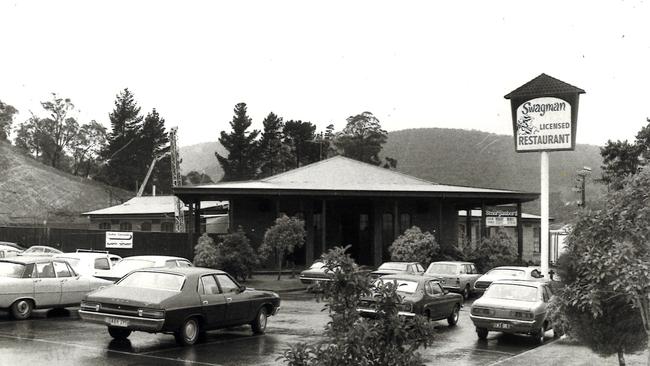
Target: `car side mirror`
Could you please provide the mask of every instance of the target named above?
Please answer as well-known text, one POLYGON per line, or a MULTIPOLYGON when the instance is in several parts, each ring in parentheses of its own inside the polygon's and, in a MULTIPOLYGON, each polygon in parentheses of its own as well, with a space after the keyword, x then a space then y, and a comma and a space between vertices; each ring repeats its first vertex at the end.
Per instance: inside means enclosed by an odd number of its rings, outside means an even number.
POLYGON ((238 292, 240 293, 245 291, 246 290, 246 286, 244 285, 240 285, 238 289, 239 290, 238 292))

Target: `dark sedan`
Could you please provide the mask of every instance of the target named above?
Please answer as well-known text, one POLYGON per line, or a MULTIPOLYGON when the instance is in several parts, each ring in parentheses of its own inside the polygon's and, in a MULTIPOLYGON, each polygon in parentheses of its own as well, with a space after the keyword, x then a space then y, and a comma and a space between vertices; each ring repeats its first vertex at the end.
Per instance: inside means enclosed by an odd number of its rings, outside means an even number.
POLYGON ((109 334, 116 339, 125 339, 134 331, 173 333, 179 345, 193 345, 205 331, 225 327, 250 324, 254 333, 264 333, 268 316, 274 315, 280 310, 280 297, 273 292, 250 289, 238 284, 231 276, 222 271, 205 268, 186 267, 182 268, 152 268, 139 270, 129 273, 114 285, 93 292, 85 296, 81 304, 80 317, 86 321, 107 325, 109 334))
MULTIPOLYGON (((403 274, 401 275, 388 275, 382 277, 376 281, 388 282, 395 281, 397 293, 403 297, 399 313, 400 316, 412 317, 418 315, 424 316, 431 320, 436 320, 447 319, 448 325, 453 326, 458 322, 460 309, 463 303, 463 298, 461 295, 444 290, 437 279, 426 276, 403 274)), ((362 300, 357 310, 362 316, 373 317, 377 314, 374 297, 362 300)))

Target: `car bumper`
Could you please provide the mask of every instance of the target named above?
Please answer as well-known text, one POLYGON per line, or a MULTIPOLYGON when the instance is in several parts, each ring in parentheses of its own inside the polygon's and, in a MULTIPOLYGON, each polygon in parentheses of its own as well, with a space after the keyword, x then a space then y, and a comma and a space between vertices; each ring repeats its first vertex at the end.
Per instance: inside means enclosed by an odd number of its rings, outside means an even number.
MULTIPOLYGON (((377 312, 375 309, 357 308, 357 312, 362 316, 369 317, 375 317, 377 316, 377 312)), ((412 312, 400 311, 399 310, 398 315, 399 316, 408 317, 412 317, 416 316, 416 314, 412 312)))
POLYGON ((331 281, 332 280, 328 278, 310 277, 300 277, 300 281, 304 284, 310 284, 314 283, 331 281))
POLYGON ((509 333, 530 333, 535 331, 542 326, 543 319, 522 320, 502 318, 484 317, 472 315, 470 313, 470 318, 477 328, 484 328, 490 331, 499 331, 509 333))
POLYGON ((136 330, 150 332, 157 332, 162 331, 165 319, 158 319, 144 318, 120 315, 89 311, 79 310, 79 315, 84 321, 111 326, 122 327, 126 329, 136 330))
POLYGON ((274 316, 278 314, 281 308, 282 307, 278 306, 276 307, 275 307, 271 315, 274 316))

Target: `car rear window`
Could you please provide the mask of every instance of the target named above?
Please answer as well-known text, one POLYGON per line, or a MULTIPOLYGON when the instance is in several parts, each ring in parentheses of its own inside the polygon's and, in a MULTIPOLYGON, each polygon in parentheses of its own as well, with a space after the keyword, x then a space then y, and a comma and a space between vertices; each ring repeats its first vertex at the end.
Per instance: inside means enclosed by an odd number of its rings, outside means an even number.
POLYGON ((408 264, 406 263, 384 263, 377 269, 380 270, 401 270, 406 271, 408 264))
POLYGON ((108 258, 96 258, 94 261, 94 268, 100 270, 109 270, 110 268, 110 266, 108 258))
POLYGON ((140 272, 136 271, 126 276, 117 282, 116 286, 133 287, 176 291, 180 291, 186 278, 182 275, 168 273, 148 272, 140 272))
POLYGON ((504 277, 513 278, 525 278, 525 272, 524 270, 514 269, 494 269, 489 271, 487 274, 490 275, 496 275, 504 277))
POLYGON ((138 259, 130 259, 126 258, 119 262, 113 268, 120 271, 128 272, 132 270, 144 268, 151 267, 155 266, 155 262, 153 261, 138 259))
POLYGON ((415 293, 418 287, 418 281, 413 281, 397 279, 380 279, 375 283, 379 284, 381 282, 386 283, 395 282, 397 287, 396 291, 404 293, 411 294, 415 293))
POLYGON ((325 265, 325 263, 321 262, 314 262, 310 267, 310 269, 320 269, 324 267, 325 265))
POLYGON ((531 286, 512 284, 505 284, 493 283, 488 289, 482 297, 487 298, 513 300, 532 302, 538 301, 540 298, 537 287, 531 286))
POLYGON ((451 264, 436 263, 432 263, 427 270, 427 273, 441 274, 448 275, 454 275, 458 273, 458 266, 451 264))
POLYGON ((17 263, 5 262, 0 262, 0 277, 22 278, 25 266, 25 265, 17 263))

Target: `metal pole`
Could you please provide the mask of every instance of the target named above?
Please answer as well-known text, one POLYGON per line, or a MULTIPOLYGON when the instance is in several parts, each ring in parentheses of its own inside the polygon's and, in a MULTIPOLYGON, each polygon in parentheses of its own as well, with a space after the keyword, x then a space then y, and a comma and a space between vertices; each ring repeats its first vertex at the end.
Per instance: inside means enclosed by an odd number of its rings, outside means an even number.
POLYGON ((586 178, 586 174, 581 176, 582 177, 581 188, 581 200, 583 209, 585 206, 586 208, 586 197, 585 193, 586 183, 585 185, 586 178))
POLYGON ((549 220, 549 155, 547 151, 541 151, 541 162, 540 166, 541 172, 541 235, 540 239, 541 243, 541 271, 545 278, 549 278, 549 242, 548 238, 549 230, 548 224, 549 220))

